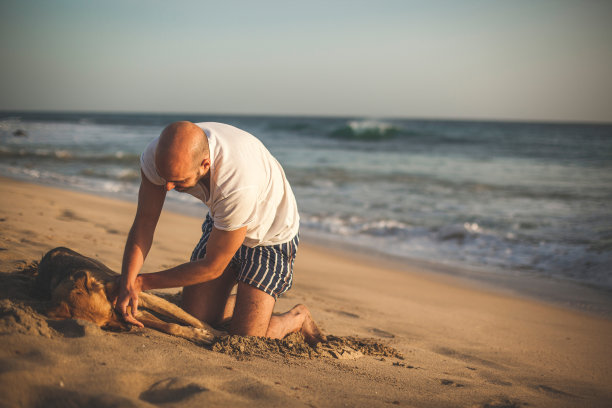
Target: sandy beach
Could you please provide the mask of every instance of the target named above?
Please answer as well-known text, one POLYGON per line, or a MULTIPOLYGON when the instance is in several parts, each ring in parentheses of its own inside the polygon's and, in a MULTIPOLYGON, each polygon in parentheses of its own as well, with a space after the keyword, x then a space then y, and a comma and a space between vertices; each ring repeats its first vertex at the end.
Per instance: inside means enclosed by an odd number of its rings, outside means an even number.
MULTIPOLYGON (((304 240, 298 252, 293 288, 277 302, 275 311, 283 312, 299 302, 307 305, 325 334, 372 338, 399 351, 405 358, 372 356, 342 359, 301 357, 279 352, 263 357, 225 354, 147 328, 120 332, 105 331, 81 321, 57 323, 41 314, 43 304, 30 297, 22 271, 53 247, 65 246, 98 260, 119 272, 123 246, 135 212, 136 204, 2 178, 0 190, 0 395, 0 407, 50 407, 253 406, 361 407, 382 406, 437 407, 606 407, 612 405, 612 351, 612 321, 602 317, 490 290, 446 274, 433 273, 420 266, 395 267, 392 263, 335 250, 304 240)), ((165 211, 160 219, 154 243, 142 272, 152 272, 186 261, 200 233, 200 219, 165 211)))

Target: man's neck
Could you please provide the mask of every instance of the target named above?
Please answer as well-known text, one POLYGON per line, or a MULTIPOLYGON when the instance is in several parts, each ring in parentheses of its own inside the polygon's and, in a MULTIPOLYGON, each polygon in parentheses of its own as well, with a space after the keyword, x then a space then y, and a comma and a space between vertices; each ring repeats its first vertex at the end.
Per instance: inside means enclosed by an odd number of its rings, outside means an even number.
POLYGON ((209 193, 210 191, 210 170, 209 170, 206 175, 199 179, 198 183, 202 185, 209 193))

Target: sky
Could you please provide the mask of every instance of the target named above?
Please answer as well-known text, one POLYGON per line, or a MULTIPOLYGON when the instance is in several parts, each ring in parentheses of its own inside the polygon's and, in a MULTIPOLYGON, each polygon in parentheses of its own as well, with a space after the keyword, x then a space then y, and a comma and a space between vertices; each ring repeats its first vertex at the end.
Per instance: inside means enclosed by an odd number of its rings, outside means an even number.
POLYGON ((163 112, 337 116, 549 121, 612 122, 612 1, 575 0, 451 1, 358 1, 207 1, 69 0, 0 0, 0 110, 100 111, 105 112, 163 112))

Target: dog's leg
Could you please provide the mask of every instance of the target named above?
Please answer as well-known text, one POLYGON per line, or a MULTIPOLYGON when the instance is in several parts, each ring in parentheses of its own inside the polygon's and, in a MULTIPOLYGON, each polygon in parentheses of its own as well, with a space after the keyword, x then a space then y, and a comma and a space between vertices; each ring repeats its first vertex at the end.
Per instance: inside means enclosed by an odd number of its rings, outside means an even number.
POLYGON ((180 325, 173 323, 164 322, 148 312, 143 310, 139 312, 136 318, 145 326, 168 334, 185 338, 196 343, 210 345, 216 337, 227 334, 224 332, 220 332, 216 330, 210 331, 205 328, 189 327, 180 325))
MULTIPOLYGON (((158 296, 145 292, 141 292, 139 295, 139 308, 145 308, 153 311, 161 315, 183 324, 208 331, 216 336, 221 336, 227 333, 215 329, 206 323, 199 320, 181 308, 170 302, 158 296)), ((106 292, 108 296, 118 290, 116 281, 110 281, 105 284, 106 292)))
POLYGON ((141 292, 139 295, 139 304, 143 307, 187 325, 208 330, 214 332, 215 330, 207 324, 194 317, 184 310, 174 304, 169 302, 162 298, 152 294, 141 292))

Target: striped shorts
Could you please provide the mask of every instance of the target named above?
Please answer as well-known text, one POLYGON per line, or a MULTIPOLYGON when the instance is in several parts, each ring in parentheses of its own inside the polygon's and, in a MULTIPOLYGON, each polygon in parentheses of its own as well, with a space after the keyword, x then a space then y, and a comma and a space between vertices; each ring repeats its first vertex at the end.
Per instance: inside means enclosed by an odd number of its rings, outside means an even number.
MULTIPOLYGON (((281 244, 269 246, 248 247, 243 245, 239 248, 229 264, 235 275, 236 280, 247 284, 263 291, 276 299, 292 287, 293 267, 299 242, 299 233, 291 241, 281 244)), ((214 223, 209 213, 202 225, 202 235, 191 256, 191 262, 204 258, 206 251, 206 245, 214 223)))

